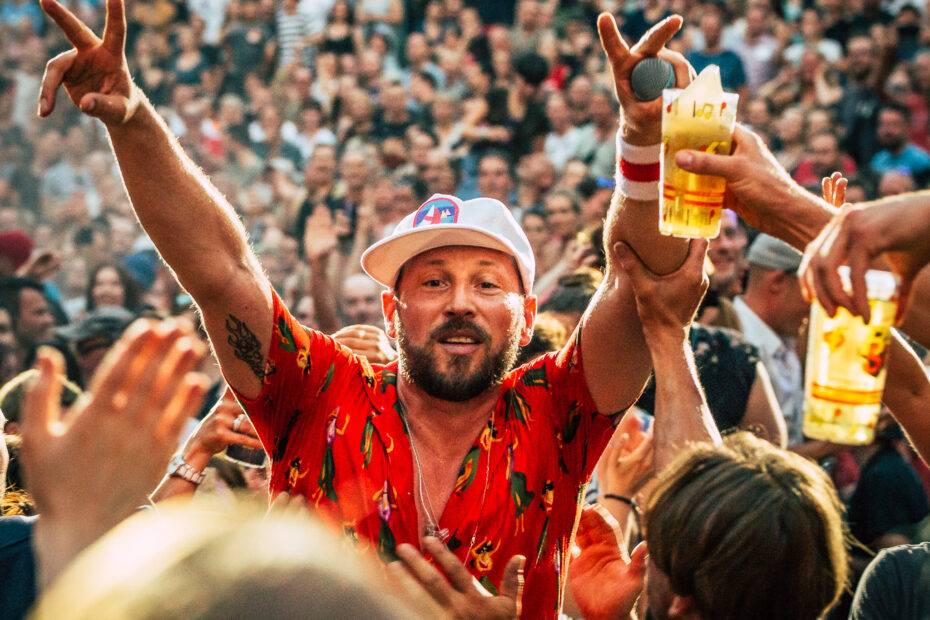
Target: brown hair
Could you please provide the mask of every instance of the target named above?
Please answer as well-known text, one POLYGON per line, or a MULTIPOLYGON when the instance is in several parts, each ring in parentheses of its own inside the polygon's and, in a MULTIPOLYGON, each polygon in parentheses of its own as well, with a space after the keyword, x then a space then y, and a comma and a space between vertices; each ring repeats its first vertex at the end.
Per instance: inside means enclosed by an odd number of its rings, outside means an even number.
POLYGON ((748 618, 759 620, 791 618, 798 620, 817 618, 838 599, 847 579, 845 535, 840 502, 827 476, 815 463, 775 447, 745 432, 729 436, 721 446, 699 445, 681 455, 662 476, 650 498, 645 513, 645 531, 651 561, 668 576, 671 589, 675 594, 691 597, 701 617, 722 620, 748 618))

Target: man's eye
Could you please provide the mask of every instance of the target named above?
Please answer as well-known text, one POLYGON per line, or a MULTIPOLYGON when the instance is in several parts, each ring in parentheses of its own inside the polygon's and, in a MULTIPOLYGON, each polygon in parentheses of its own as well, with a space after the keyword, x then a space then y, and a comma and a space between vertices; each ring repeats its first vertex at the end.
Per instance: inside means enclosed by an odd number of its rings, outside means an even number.
POLYGON ((441 286, 442 283, 441 280, 435 279, 431 279, 433 280, 428 280, 424 282, 424 286, 431 287, 436 287, 441 286))
POLYGON ((490 290, 498 288, 496 284, 492 282, 482 282, 479 287, 486 290, 490 290))

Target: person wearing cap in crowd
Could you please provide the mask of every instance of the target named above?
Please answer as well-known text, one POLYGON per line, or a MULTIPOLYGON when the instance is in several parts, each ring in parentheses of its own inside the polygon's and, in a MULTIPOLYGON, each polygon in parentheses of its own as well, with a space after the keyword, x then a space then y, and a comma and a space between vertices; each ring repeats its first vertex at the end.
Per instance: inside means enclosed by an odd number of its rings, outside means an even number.
MULTIPOLYGON (((519 573, 524 565, 528 598, 521 603, 524 618, 554 618, 560 609, 573 528, 584 485, 619 418, 639 394, 652 364, 624 265, 635 256, 654 273, 669 275, 707 246, 659 235, 655 196, 634 200, 619 191, 607 219, 604 242, 610 249, 606 276, 580 327, 563 349, 511 371, 519 346, 530 341, 535 314, 533 250, 505 203, 485 197, 469 201, 435 194, 362 256, 363 269, 384 287, 382 307, 388 334, 399 341, 400 360, 375 368, 322 333, 302 328, 269 284, 234 210, 182 151, 141 91, 131 84, 124 49, 123 2, 109 1, 105 34, 101 41, 55 0, 45 0, 43 8, 77 48, 50 61, 40 98, 40 115, 51 114, 55 89, 62 83, 79 109, 104 121, 137 217, 184 289, 196 300, 226 378, 243 404, 272 461, 270 492, 304 495, 317 513, 385 562, 402 559, 406 569, 455 614, 469 617, 485 610, 512 615, 520 612, 519 573), (447 582, 420 552, 439 560, 452 554, 457 560, 442 563, 447 582), (80 84, 69 79, 76 65, 88 69, 80 84), (475 579, 488 591, 483 594, 472 586, 475 579)), ((610 14, 601 14, 598 25, 624 110, 621 141, 659 160, 659 104, 638 102, 628 88, 629 73, 641 57, 662 54, 674 64, 679 85, 689 83, 689 68, 682 57, 663 48, 682 24, 678 16, 659 23, 631 53, 610 14)), ((691 296, 704 290, 690 273, 679 285, 691 296)))
POLYGON ((82 385, 88 385, 89 380, 109 349, 120 337, 125 329, 136 317, 134 313, 122 307, 105 306, 93 310, 79 323, 57 328, 55 332, 56 336, 66 342, 74 354, 80 371, 82 385))
POLYGON ((758 348, 759 356, 771 379, 775 395, 788 425, 788 445, 801 444, 804 440, 802 431, 803 401, 803 371, 796 347, 797 338, 809 312, 809 303, 803 297, 797 272, 801 262, 802 254, 783 241, 763 233, 758 235, 749 248, 747 258, 749 265, 745 292, 734 299, 733 306, 739 321, 739 328, 748 342, 758 348))

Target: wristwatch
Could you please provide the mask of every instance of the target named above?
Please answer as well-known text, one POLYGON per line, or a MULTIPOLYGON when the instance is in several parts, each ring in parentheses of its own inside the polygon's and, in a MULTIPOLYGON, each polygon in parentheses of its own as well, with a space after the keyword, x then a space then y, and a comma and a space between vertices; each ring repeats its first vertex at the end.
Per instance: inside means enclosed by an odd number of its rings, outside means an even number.
POLYGON ((205 473, 201 471, 199 472, 185 462, 181 454, 177 453, 173 457, 169 463, 167 470, 167 474, 172 477, 177 477, 185 480, 195 485, 200 485, 205 478, 205 473))

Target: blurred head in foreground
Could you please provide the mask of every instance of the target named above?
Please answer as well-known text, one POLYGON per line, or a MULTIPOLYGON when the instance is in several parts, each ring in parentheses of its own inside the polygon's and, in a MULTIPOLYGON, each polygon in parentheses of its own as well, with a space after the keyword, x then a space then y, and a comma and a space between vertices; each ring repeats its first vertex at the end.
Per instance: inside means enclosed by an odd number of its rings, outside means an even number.
POLYGON ((722 620, 749 618, 760 620, 789 618, 815 620, 836 601, 847 579, 845 536, 839 500, 826 474, 813 462, 744 433, 729 437, 721 447, 703 444, 683 453, 666 471, 651 496, 645 514, 645 533, 649 554, 646 578, 646 592, 650 611, 657 620, 669 618, 694 618, 722 620))
POLYGON ((265 515, 258 505, 245 508, 238 515, 208 508, 160 504, 157 514, 147 510, 122 523, 78 557, 47 592, 34 610, 33 618, 110 619, 114 618, 161 619, 183 618, 220 619, 271 617, 332 618, 419 618, 381 587, 377 569, 364 562, 350 547, 318 522, 290 508, 265 515))

